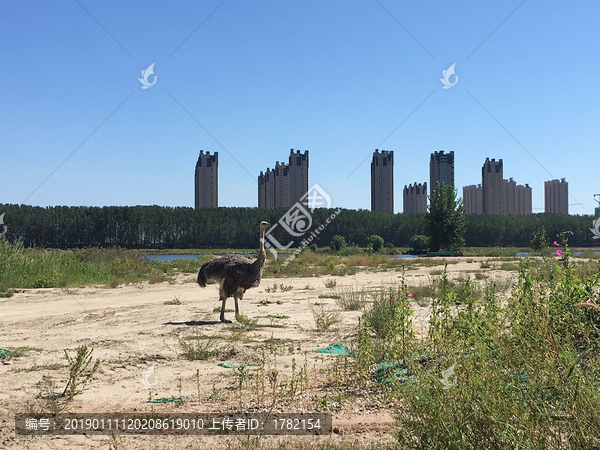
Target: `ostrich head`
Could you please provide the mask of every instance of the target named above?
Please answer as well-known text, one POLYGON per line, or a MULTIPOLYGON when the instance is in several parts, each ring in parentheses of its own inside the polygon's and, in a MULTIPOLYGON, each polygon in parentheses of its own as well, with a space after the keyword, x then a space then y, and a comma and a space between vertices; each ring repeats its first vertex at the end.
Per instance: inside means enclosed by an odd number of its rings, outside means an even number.
POLYGON ((265 235, 265 231, 270 225, 271 224, 265 221, 261 221, 260 226, 260 247, 259 256, 258 260, 262 260, 263 264, 266 256, 264 248, 265 235))

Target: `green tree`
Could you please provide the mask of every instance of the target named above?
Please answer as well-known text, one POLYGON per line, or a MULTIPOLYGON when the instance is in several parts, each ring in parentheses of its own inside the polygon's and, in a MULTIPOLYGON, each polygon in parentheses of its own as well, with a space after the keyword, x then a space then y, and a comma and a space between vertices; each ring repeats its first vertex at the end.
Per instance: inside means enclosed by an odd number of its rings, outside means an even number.
MULTIPOLYGON (((276 223, 285 212, 285 208, 262 209, 256 208, 204 208, 145 206, 66 207, 62 206, 41 207, 0 203, 0 215, 4 214, 4 222, 8 230, 0 239, 23 242, 26 247, 37 246, 52 248, 101 247, 119 246, 127 248, 232 248, 257 249, 258 223, 263 220, 276 223)), ((467 229, 464 235, 467 246, 507 246, 529 247, 533 236, 544 225, 549 239, 565 230, 574 231, 568 242, 575 247, 599 247, 600 243, 589 230, 595 217, 588 215, 569 215, 541 213, 523 216, 507 216, 480 214, 466 214, 467 229)), ((327 225, 319 234, 315 243, 326 247, 336 235, 344 236, 345 240, 366 248, 370 235, 378 235, 399 247, 408 246, 412 235, 426 235, 426 214, 407 214, 375 213, 364 210, 345 210, 333 220, 327 221, 336 210, 317 208, 312 215, 314 229, 327 225)), ((290 235, 281 227, 276 227, 271 233, 282 245, 290 242, 290 235)), ((0 280, 2 277, 2 268, 0 260, 0 280)))
POLYGON ((540 252, 548 247, 548 239, 546 230, 544 226, 543 226, 535 233, 534 237, 531 241, 531 246, 534 251, 540 252))
POLYGON ((427 233, 430 239, 430 250, 435 251, 443 250, 446 251, 452 251, 464 246, 465 242, 463 237, 466 230, 466 221, 462 199, 457 197, 457 192, 455 188, 444 184, 439 183, 430 196, 430 204, 426 217, 426 227, 427 233))
POLYGON ((368 239, 368 244, 372 247, 373 251, 377 252, 381 251, 384 245, 384 240, 381 236, 377 235, 371 235, 368 239))
POLYGON ((346 247, 347 246, 346 241, 344 237, 340 235, 335 235, 332 240, 330 244, 330 248, 334 251, 338 251, 346 247))
POLYGON ((428 249, 430 244, 430 241, 428 237, 424 235, 415 235, 410 238, 409 243, 409 244, 414 251, 423 251, 428 249))

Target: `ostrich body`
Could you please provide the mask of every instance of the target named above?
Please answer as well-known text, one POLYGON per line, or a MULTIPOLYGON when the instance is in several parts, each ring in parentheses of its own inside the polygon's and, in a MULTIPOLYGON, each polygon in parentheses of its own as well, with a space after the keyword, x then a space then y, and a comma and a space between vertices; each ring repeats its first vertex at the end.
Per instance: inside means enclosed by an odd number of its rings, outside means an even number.
POLYGON ((220 286, 219 290, 220 298, 222 303, 220 317, 220 321, 224 323, 232 323, 230 321, 225 320, 225 307, 227 298, 233 297, 235 302, 235 312, 236 320, 239 316, 239 311, 238 300, 241 300, 246 290, 260 285, 263 267, 266 259, 266 254, 264 248, 264 241, 265 231, 270 223, 263 221, 260 225, 260 250, 257 259, 248 258, 235 254, 227 255, 203 264, 198 273, 198 283, 201 287, 205 287, 208 280, 214 280, 218 282, 220 286))

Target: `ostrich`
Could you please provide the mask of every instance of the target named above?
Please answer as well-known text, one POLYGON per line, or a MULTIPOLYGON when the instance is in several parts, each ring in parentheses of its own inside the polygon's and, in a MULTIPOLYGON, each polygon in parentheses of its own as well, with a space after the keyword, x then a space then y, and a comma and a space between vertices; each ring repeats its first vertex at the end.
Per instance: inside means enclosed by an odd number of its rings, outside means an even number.
POLYGON ((203 264, 198 273, 198 283, 201 287, 205 287, 208 280, 216 280, 220 286, 219 292, 222 303, 220 317, 220 321, 224 323, 231 323, 231 321, 225 319, 225 306, 227 298, 233 297, 235 301, 235 314, 236 320, 239 320, 239 311, 238 300, 241 300, 246 290, 260 285, 262 272, 266 257, 264 246, 265 229, 271 224, 263 220, 260 224, 260 248, 258 256, 256 260, 233 254, 224 256, 213 260, 203 264))

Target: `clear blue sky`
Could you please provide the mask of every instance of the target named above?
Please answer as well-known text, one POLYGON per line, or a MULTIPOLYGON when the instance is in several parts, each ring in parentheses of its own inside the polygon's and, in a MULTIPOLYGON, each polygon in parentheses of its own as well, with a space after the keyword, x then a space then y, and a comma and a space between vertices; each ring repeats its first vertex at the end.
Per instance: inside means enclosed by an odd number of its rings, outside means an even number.
POLYGON ((330 195, 334 206, 357 209, 370 207, 370 154, 402 123, 380 148, 395 151, 395 212, 401 212, 403 184, 428 181, 429 153, 440 149, 456 152, 456 187, 480 182, 481 166, 487 156, 504 159, 505 176, 533 186, 533 208, 543 208, 543 182, 551 176, 487 113, 482 106, 556 178, 566 177, 573 197, 571 213, 593 213, 593 193, 600 193, 598 138, 600 120, 599 3, 531 0, 493 2, 452 1, 334 0, 226 0, 182 1, 0 1, 0 131, 1 203, 25 203, 36 205, 146 205, 193 206, 193 170, 199 151, 219 151, 220 206, 257 206, 257 173, 287 158, 290 148, 310 151, 309 183, 319 183, 330 195), (455 62, 459 81, 452 89, 442 90, 442 71, 455 62), (141 90, 140 72, 153 63, 157 81, 151 89, 141 90), (79 145, 78 150, 31 196, 32 191, 79 145), (177 102, 184 106, 210 134, 201 127, 177 102), (365 158, 369 159, 348 177, 365 158), (211 135, 235 157, 230 156, 211 135))

